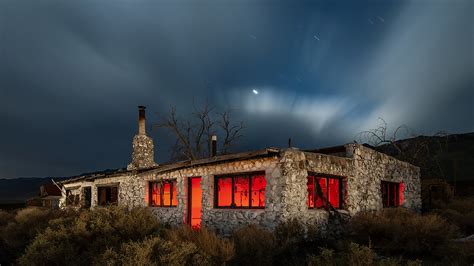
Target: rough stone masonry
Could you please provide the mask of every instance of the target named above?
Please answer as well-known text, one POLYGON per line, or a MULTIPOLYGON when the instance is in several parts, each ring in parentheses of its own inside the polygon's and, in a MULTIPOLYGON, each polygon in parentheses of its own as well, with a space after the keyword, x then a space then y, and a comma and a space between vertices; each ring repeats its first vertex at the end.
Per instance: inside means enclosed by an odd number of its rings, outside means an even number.
MULTIPOLYGON (((351 216, 360 211, 379 210, 385 207, 402 207, 417 210, 421 209, 420 171, 417 167, 358 144, 348 144, 339 147, 337 152, 316 152, 302 151, 296 148, 280 149, 271 148, 250 152, 214 156, 210 158, 164 165, 154 163, 153 140, 145 135, 145 107, 139 107, 139 132, 133 139, 132 161, 126 169, 109 172, 101 172, 72 178, 61 182, 64 195, 78 194, 85 198, 85 188, 91 188, 90 198, 91 208, 116 204, 121 206, 132 207, 138 206, 149 208, 161 222, 173 225, 190 224, 195 216, 200 225, 227 234, 244 225, 255 224, 270 228, 294 218, 308 224, 326 224, 331 211, 347 216, 351 216), (237 207, 233 205, 221 207, 218 193, 223 193, 224 189, 219 187, 218 178, 224 176, 246 176, 257 172, 265 177, 264 204, 255 208, 244 206, 237 207), (159 195, 162 198, 173 192, 176 203, 163 206, 156 206, 151 199, 157 195, 152 186, 156 184, 173 184, 175 190, 164 191, 159 195), (190 179, 200 177, 199 196, 191 186, 190 179), (312 190, 308 176, 316 176, 318 182, 312 190), (337 206, 333 206, 328 198, 332 192, 339 197, 334 198, 337 206), (119 191, 116 199, 111 192, 111 186, 119 191), (338 186, 324 186, 329 182, 337 182, 338 186), (197 210, 194 205, 200 205, 197 210)), ((236 197, 238 188, 233 182, 232 197, 236 197)), ((65 195, 61 201, 63 207, 67 207, 65 195)))

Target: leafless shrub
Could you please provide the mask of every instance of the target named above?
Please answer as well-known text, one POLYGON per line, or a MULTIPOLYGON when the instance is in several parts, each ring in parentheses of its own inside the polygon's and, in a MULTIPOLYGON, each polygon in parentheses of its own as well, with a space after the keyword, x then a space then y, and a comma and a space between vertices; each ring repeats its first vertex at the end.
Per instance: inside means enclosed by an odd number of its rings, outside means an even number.
POLYGON ((447 203, 442 202, 438 202, 436 207, 432 212, 439 215, 448 221, 449 223, 454 224, 459 227, 464 236, 468 236, 474 233, 474 198, 472 197, 470 198, 456 198, 452 200, 447 203))

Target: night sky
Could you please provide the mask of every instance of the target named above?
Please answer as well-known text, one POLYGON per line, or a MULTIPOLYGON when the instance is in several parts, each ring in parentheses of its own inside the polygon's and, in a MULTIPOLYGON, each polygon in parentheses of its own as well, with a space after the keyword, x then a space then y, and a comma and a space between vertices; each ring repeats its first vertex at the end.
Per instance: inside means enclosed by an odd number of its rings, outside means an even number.
MULTIPOLYGON (((286 147, 288 138, 292 137, 294 146, 302 148, 315 148, 352 142, 359 131, 376 127, 381 116, 392 126, 406 124, 420 134, 433 134, 441 130, 453 133, 474 131, 474 29, 474 0, 372 1, 213 1, 106 1, 0 0, 0 179, 24 176, 68 176, 90 171, 125 167, 130 160, 132 138, 136 131, 137 105, 147 105, 147 125, 157 121, 173 104, 183 116, 191 111, 192 102, 208 101, 218 109, 232 108, 235 120, 245 121, 246 129, 237 149, 246 150, 271 146, 286 147)), ((169 161, 172 137, 163 129, 150 131, 154 139, 156 162, 169 161)))

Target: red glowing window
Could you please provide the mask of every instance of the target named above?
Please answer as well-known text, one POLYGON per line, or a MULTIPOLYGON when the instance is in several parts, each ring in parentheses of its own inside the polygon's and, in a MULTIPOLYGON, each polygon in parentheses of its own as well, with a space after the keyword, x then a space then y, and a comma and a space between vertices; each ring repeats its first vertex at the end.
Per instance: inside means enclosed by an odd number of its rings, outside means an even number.
POLYGON ((149 182, 149 205, 155 207, 177 207, 177 191, 176 180, 165 180, 167 181, 153 182, 149 182))
POLYGON ((403 205, 403 195, 404 185, 405 184, 401 183, 382 181, 381 184, 382 195, 382 199, 383 207, 386 208, 395 207, 399 207, 402 203, 403 205))
POLYGON ((404 197, 404 183, 399 183, 399 206, 402 206, 403 205, 404 197))
POLYGON ((218 180, 217 184, 218 190, 217 189, 218 198, 217 203, 218 201, 218 206, 231 206, 232 202, 232 178, 220 178, 216 179, 218 180))
POLYGON ((248 177, 238 177, 234 178, 234 202, 236 207, 249 207, 250 202, 250 198, 249 187, 250 186, 248 177))
POLYGON ((266 183, 265 176, 263 175, 258 175, 256 176, 252 176, 251 185, 251 205, 255 207, 264 207, 265 205, 265 189, 266 183))
POLYGON ((264 208, 265 204, 265 192, 266 182, 264 174, 260 173, 255 174, 247 174, 229 175, 216 177, 215 204, 216 207, 239 208, 264 208))
POLYGON ((311 176, 307 176, 307 187, 308 195, 307 204, 308 208, 322 208, 326 207, 328 202, 333 208, 341 209, 343 205, 344 189, 344 183, 341 178, 335 177, 311 176))

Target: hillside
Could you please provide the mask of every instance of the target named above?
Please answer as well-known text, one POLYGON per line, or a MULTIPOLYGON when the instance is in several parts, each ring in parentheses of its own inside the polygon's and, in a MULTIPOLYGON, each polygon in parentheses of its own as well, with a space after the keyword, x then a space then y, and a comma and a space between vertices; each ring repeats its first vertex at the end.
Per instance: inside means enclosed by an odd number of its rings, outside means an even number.
POLYGON ((422 136, 396 141, 395 144, 402 152, 398 151, 392 144, 383 145, 375 148, 377 150, 418 166, 421 168, 422 179, 431 178, 439 178, 451 182, 459 182, 474 181, 474 133, 466 133, 464 134, 455 134, 443 136, 422 136))

